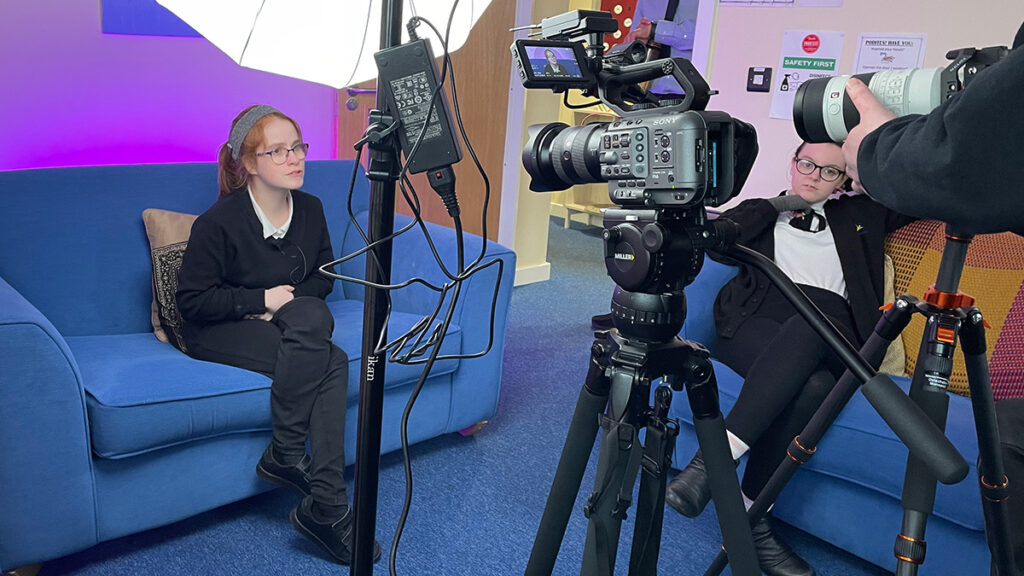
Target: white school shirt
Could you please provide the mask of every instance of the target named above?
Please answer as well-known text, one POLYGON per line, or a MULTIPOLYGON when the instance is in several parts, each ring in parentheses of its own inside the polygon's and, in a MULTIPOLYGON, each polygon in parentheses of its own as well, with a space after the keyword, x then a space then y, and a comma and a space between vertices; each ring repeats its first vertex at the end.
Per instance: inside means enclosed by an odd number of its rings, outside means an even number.
MULTIPOLYGON (((824 230, 817 232, 804 231, 789 224, 793 216, 791 212, 784 212, 779 215, 774 229, 775 251, 775 262, 784 273, 795 283, 825 289, 847 298, 848 293, 831 226, 827 226, 824 230)), ((813 209, 824 216, 823 207, 827 199, 811 205, 813 209)))

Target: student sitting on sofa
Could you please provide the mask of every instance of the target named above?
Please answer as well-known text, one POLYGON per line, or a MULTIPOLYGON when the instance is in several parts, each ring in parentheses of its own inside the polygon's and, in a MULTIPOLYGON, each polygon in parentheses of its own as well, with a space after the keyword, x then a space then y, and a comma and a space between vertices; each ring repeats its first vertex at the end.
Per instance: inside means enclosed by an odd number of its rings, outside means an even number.
POLYGON ((348 565, 351 557, 352 517, 346 494, 344 445, 348 359, 345 352, 331 342, 334 321, 324 301, 334 284, 316 270, 334 258, 321 200, 301 191, 307 150, 296 122, 268 105, 248 107, 233 122, 229 138, 219 151, 220 200, 195 220, 180 271, 177 297, 188 354, 197 359, 227 364, 271 376, 272 440, 255 468, 259 477, 271 483, 292 488, 304 496, 289 518, 296 529, 323 547, 335 561, 348 565))
MULTIPOLYGON (((747 200, 721 215, 740 224, 740 243, 772 259, 807 294, 845 336, 859 347, 866 341, 881 314, 885 234, 911 221, 863 195, 833 197, 848 186, 843 155, 839 145, 802 143, 790 161, 791 189, 776 198, 747 200)), ((734 460, 751 451, 741 489, 748 508, 781 461, 791 440, 801 431, 842 374, 846 367, 766 277, 752 267, 742 265, 736 277, 723 287, 715 301, 716 357, 745 378, 742 390, 725 421, 734 460)), ((767 516, 752 527, 760 565, 768 576, 815 575, 815 571, 772 532, 767 516)), ((699 515, 710 499, 708 479, 700 452, 667 486, 666 503, 689 518, 699 515)))

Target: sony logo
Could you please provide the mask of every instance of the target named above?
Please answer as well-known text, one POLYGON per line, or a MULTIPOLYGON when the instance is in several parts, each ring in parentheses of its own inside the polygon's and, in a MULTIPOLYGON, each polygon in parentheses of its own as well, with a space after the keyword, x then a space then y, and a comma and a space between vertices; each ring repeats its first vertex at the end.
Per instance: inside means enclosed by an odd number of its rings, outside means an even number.
POLYGON ((675 118, 663 118, 659 119, 655 119, 651 121, 652 125, 661 125, 672 124, 675 120, 675 118))

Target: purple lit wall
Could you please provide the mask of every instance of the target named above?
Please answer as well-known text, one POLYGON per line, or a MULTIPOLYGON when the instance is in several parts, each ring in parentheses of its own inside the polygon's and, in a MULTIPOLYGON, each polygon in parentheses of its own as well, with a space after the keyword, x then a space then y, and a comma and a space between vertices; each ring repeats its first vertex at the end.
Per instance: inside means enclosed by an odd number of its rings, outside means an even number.
POLYGON ((220 145, 226 140, 231 121, 247 105, 258 103, 271 104, 297 120, 310 147, 310 159, 336 158, 336 90, 329 87, 243 68, 202 38, 102 34, 100 1, 64 0, 0 1, 0 99, 3 116, 0 133, 0 170, 58 166, 213 161, 220 145))

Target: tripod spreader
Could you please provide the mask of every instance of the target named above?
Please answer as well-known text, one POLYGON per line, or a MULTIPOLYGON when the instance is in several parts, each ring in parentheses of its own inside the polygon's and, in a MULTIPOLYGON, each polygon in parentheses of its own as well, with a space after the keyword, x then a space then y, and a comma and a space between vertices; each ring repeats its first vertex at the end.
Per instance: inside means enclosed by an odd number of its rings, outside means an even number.
POLYGON ((963 480, 968 472, 968 464, 949 440, 930 418, 886 375, 877 373, 850 343, 796 285, 770 260, 754 250, 735 244, 724 250, 728 257, 756 268, 765 274, 794 306, 809 324, 836 353, 856 378, 861 382, 864 395, 886 423, 915 456, 920 459, 941 483, 952 484, 963 480))

